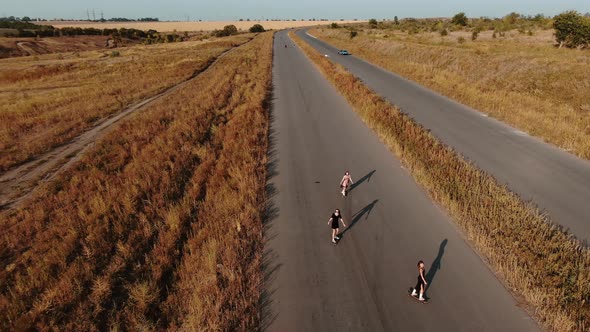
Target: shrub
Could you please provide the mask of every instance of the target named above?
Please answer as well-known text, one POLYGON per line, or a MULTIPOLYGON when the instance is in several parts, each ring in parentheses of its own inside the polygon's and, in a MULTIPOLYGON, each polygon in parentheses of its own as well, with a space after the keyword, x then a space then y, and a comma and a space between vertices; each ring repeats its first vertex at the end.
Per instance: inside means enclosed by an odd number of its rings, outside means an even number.
POLYGON ((252 33, 258 33, 265 32, 265 30, 263 26, 259 24, 255 24, 248 30, 252 33))
POLYGON ((335 23, 331 23, 330 26, 331 29, 337 29, 341 27, 336 23, 334 22, 335 23))
POLYGON ((447 29, 443 27, 439 32, 442 37, 443 35, 443 37, 448 35, 448 31, 447 29))
POLYGON ((453 16, 452 20, 451 18, 451 23, 461 26, 467 26, 468 20, 468 19, 464 12, 460 12, 453 16))
POLYGON ((569 11, 558 15, 554 19, 554 25, 556 40, 561 46, 572 47, 587 47, 590 43, 590 19, 581 15, 575 11, 569 11))
POLYGON ((357 31, 350 31, 350 39, 352 39, 358 35, 357 31))
POLYGON ((479 29, 475 29, 472 31, 472 35, 471 37, 472 41, 478 40, 477 39, 479 35, 479 31, 480 33, 479 29))
POLYGON ((119 57, 121 55, 119 51, 112 51, 110 55, 112 57, 119 57))
POLYGON ((369 20, 369 24, 371 28, 376 28, 378 24, 377 20, 373 18, 369 20))
POLYGON ((462 44, 466 41, 464 37, 460 36, 460 38, 459 36, 457 40, 458 42, 458 43, 462 44))
POLYGON ((503 18, 504 22, 510 25, 512 25, 516 24, 521 17, 521 15, 515 12, 513 12, 507 15, 503 18))
POLYGON ((214 31, 214 35, 218 37, 222 37, 229 36, 233 35, 238 34, 238 30, 235 25, 226 25, 222 30, 218 30, 214 31))

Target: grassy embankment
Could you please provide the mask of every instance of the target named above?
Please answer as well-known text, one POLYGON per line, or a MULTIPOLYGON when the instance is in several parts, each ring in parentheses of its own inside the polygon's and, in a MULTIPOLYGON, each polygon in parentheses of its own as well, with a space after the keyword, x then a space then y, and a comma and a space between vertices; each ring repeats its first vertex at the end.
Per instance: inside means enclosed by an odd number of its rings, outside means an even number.
POLYGON ((94 125, 96 121, 118 112, 126 107, 183 81, 204 68, 219 55, 232 47, 248 41, 252 37, 243 35, 206 42, 190 42, 131 47, 114 51, 96 51, 77 53, 46 55, 35 57, 0 59, 0 172, 37 156, 75 137, 94 125))
POLYGON ((426 130, 364 86, 361 82, 339 65, 335 65, 291 33, 298 44, 345 97, 364 121, 401 160, 410 170, 417 181, 428 191, 435 201, 447 209, 476 248, 482 253, 511 289, 529 303, 540 320, 546 327, 559 331, 586 331, 590 325, 590 251, 551 223, 532 206, 528 204, 440 142, 426 130))
POLYGON ((395 29, 372 29, 367 26, 354 27, 358 35, 351 39, 350 32, 345 29, 326 29, 312 30, 312 34, 340 48, 348 49, 352 53, 371 62, 430 88, 440 93, 483 112, 586 159, 590 158, 590 52, 583 50, 559 49, 554 46, 553 30, 530 30, 531 36, 514 31, 502 32, 503 37, 497 36, 495 31, 484 31, 479 33, 477 40, 471 41, 472 32, 466 31, 449 32, 445 37, 436 32, 424 32, 411 35, 395 29))
POLYGON ((271 83, 272 33, 264 33, 221 58, 210 70, 172 94, 164 97, 144 111, 126 120, 97 144, 76 164, 34 195, 30 203, 0 220, 0 260, 0 330, 67 330, 71 331, 116 330, 253 330, 258 327, 262 240, 262 213, 265 200, 265 172, 268 124, 268 95, 271 83))

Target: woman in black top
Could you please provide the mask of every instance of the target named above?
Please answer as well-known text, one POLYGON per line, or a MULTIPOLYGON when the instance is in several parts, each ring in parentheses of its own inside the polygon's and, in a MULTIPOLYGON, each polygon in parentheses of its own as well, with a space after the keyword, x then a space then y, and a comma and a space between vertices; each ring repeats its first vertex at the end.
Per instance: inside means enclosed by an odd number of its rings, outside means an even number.
POLYGON ((425 299, 423 295, 428 284, 424 276, 425 266, 424 261, 420 260, 417 265, 419 274, 418 275, 417 279, 417 283, 411 294, 413 296, 417 296, 419 291, 419 300, 421 301, 425 301, 425 299))
POLYGON ((332 231, 332 243, 336 243, 337 242, 335 241, 340 239, 338 235, 339 233, 339 223, 342 222, 343 226, 346 227, 346 226, 338 208, 335 211, 330 218, 328 222, 329 225, 331 225, 332 231))

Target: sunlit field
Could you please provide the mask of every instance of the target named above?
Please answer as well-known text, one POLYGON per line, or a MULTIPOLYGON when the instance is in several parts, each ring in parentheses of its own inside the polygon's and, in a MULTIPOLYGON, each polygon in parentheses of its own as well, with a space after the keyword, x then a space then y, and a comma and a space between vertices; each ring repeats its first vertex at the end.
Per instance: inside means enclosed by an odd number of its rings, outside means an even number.
POLYGON ((20 57, 0 60, 0 172, 25 161, 30 160, 51 149, 70 140, 102 120, 137 102, 187 79, 204 68, 223 52, 250 39, 252 35, 241 35, 199 42, 189 42, 128 47, 120 49, 72 53, 51 54, 33 57, 20 57))
MULTIPOLYGON (((14 61, 20 70, 3 75, 13 89, 27 87, 17 73, 31 71, 36 75, 24 76, 34 86, 43 87, 59 97, 71 88, 76 98, 56 102, 76 117, 89 113, 95 119, 107 115, 97 105, 105 97, 115 111, 128 102, 191 76, 215 56, 240 43, 199 76, 171 94, 164 96, 148 108, 126 119, 100 141, 74 165, 47 185, 40 188, 23 207, 5 212, 0 218, 0 330, 64 330, 68 331, 143 330, 197 331, 210 330, 254 330, 258 328, 261 272, 262 222, 265 200, 265 174, 273 33, 262 33, 247 43, 248 35, 206 43, 182 43, 125 50, 116 58, 95 53, 14 61), (69 86, 75 80, 91 85, 85 93, 69 86), (89 104, 89 110, 80 113, 79 108, 89 104), (35 67, 40 60, 45 67, 35 67)), ((38 90, 12 91, 16 100, 31 104, 31 98, 51 100, 38 90), (25 92, 35 97, 22 98, 25 92)), ((45 110, 35 113, 49 120, 60 116, 45 110)), ((21 137, 19 141, 50 141, 48 134, 41 139, 21 137)), ((78 122, 88 123, 86 117, 78 122)))

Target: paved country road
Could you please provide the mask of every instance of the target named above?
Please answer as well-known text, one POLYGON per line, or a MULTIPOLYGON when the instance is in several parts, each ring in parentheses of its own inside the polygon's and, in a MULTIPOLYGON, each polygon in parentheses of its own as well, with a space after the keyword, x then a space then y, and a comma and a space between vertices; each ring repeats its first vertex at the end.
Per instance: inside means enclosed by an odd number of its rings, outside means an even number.
POLYGON ((270 167, 269 191, 273 207, 266 225, 264 262, 266 277, 263 299, 263 329, 270 331, 537 331, 539 327, 516 302, 500 282, 464 240, 453 223, 416 184, 394 156, 362 122, 345 101, 289 38, 285 30, 275 35, 273 78, 274 87, 271 132, 272 149, 270 167), (424 305, 406 296, 407 289, 415 284, 417 275, 416 262, 421 259, 426 261, 429 304, 424 305), (327 222, 334 208, 340 208, 348 226, 339 245, 330 243, 330 229, 327 222), (350 170, 355 184, 348 197, 344 198, 339 193, 339 182, 345 170, 350 170))
POLYGON ((339 56, 336 48, 311 36, 301 29, 297 34, 318 51, 329 56, 359 78, 371 89, 402 109, 406 113, 428 129, 446 144, 452 147, 477 165, 526 199, 531 201, 548 213, 553 221, 563 226, 581 240, 590 241, 590 162, 576 157, 564 151, 465 106, 451 100, 421 86, 354 56, 339 56))

